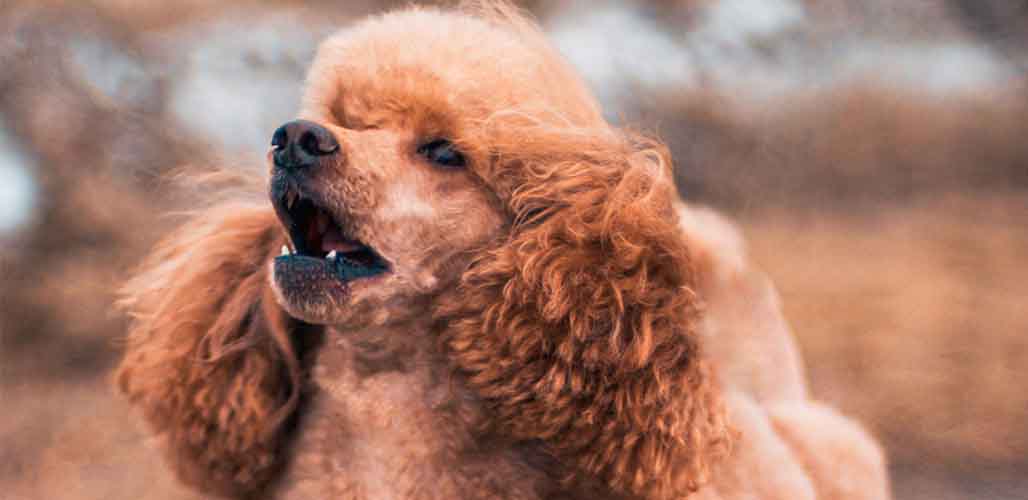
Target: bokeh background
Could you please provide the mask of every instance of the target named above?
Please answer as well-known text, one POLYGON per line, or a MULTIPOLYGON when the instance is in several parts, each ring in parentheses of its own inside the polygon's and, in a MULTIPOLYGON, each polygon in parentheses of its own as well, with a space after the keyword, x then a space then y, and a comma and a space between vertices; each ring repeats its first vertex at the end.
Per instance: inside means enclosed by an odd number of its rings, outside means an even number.
MULTIPOLYGON (((728 213, 739 222, 749 240, 751 257, 774 277, 802 349, 815 395, 865 422, 886 446, 898 500, 1028 499, 1028 61, 1028 3, 1021 0, 779 0, 523 1, 603 101, 612 121, 662 135, 673 151, 684 196, 728 213)), ((108 375, 116 361, 126 320, 111 307, 115 289, 159 235, 177 220, 166 212, 182 208, 187 194, 167 177, 177 167, 223 165, 260 175, 270 131, 295 114, 303 75, 320 38, 355 19, 399 4, 391 1, 274 1, 0 0, 0 499, 147 499, 196 498, 178 487, 161 466, 128 406, 111 392, 108 375)))

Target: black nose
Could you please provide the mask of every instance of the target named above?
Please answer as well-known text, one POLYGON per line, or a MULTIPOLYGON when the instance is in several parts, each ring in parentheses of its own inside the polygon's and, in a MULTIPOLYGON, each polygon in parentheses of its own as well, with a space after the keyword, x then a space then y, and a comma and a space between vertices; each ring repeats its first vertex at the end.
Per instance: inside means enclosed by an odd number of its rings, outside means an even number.
POLYGON ((273 162, 276 167, 287 169, 299 169, 311 167, 322 157, 334 154, 339 150, 339 144, 331 132, 317 123, 305 120, 294 120, 283 125, 274 132, 271 143, 273 147, 273 162))

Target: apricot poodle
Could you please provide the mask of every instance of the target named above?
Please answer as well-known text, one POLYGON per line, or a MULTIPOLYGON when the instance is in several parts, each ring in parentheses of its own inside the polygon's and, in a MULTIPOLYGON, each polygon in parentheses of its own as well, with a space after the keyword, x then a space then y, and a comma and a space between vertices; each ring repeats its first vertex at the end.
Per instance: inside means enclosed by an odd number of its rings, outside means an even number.
POLYGON ((505 3, 483 2, 459 9, 410 8, 365 21, 332 37, 321 46, 309 76, 301 117, 274 132, 270 154, 270 202, 223 202, 203 210, 159 245, 124 291, 122 305, 133 317, 127 350, 117 376, 120 388, 142 411, 182 481, 207 494, 240 498, 339 499, 631 498, 650 499, 881 499, 889 496, 881 451, 856 423, 808 399, 798 357, 770 284, 747 265, 736 232, 716 214, 680 203, 672 182, 670 157, 660 143, 610 126, 584 84, 546 42, 538 28, 505 3))

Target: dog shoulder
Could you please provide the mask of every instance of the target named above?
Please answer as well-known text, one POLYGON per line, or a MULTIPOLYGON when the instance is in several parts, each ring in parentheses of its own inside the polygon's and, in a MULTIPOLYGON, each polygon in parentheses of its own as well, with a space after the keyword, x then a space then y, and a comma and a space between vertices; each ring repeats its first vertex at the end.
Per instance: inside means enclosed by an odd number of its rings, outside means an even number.
POLYGON ((686 239, 697 276, 697 292, 705 305, 701 331, 704 349, 718 370, 722 382, 761 401, 781 399, 802 399, 807 396, 801 359, 791 330, 783 314, 779 296, 771 280, 748 260, 745 242, 741 232, 728 218, 709 208, 679 203, 677 208, 680 226, 686 239))

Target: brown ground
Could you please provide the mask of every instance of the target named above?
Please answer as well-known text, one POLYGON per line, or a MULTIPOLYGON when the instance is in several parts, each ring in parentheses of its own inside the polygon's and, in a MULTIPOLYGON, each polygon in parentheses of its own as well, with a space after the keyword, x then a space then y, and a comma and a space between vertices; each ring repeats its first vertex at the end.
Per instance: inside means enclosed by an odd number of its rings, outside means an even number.
POLYGON ((997 463, 1022 461, 1028 452, 1024 423, 1028 417, 1028 393, 1023 384, 1028 374, 1028 321, 1023 302, 1028 295, 1028 277, 1021 268, 1028 253, 1028 199, 1021 195, 981 197, 947 196, 902 207, 857 214, 794 213, 745 222, 753 257, 774 277, 782 294, 785 310, 802 345, 814 393, 869 423, 889 448, 895 463, 918 463, 928 455, 955 464, 968 459, 997 463))

